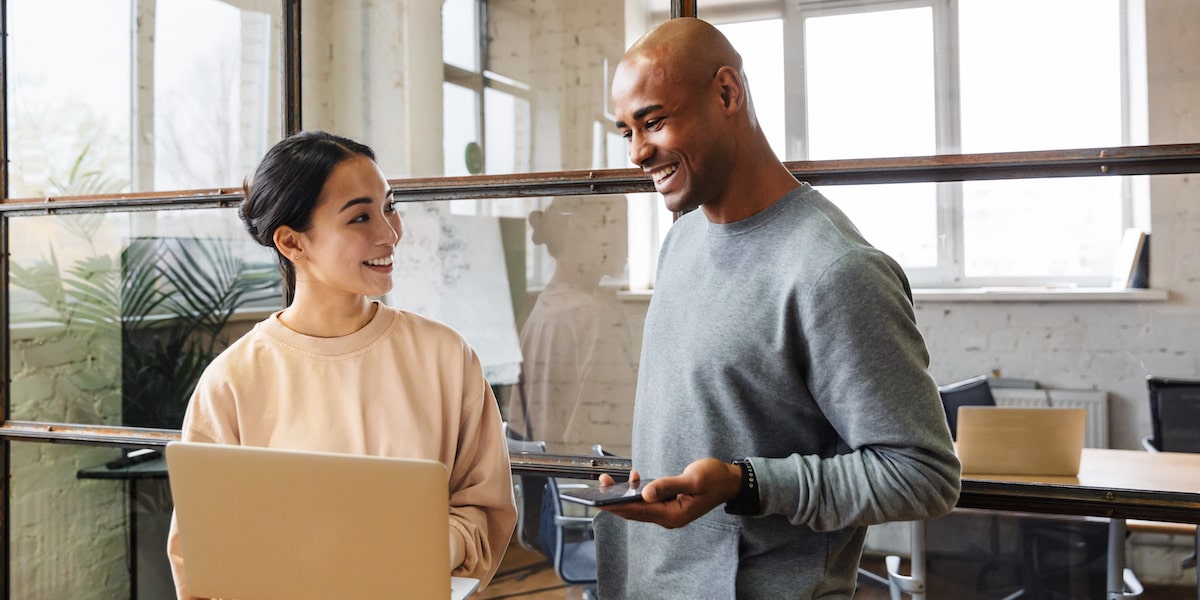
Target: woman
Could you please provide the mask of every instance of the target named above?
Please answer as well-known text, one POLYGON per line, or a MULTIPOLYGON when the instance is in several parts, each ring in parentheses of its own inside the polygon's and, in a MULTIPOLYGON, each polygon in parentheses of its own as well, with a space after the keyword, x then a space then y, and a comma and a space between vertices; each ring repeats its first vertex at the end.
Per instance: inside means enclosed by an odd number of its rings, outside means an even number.
MULTIPOLYGON (((198 382, 182 425, 182 439, 190 441, 440 460, 449 467, 451 574, 479 579, 486 586, 497 569, 516 522, 508 459, 498 408, 476 354, 458 333, 441 323, 383 305, 372 298, 383 296, 392 286, 393 251, 404 231, 387 182, 368 146, 323 132, 300 132, 281 141, 267 153, 248 186, 239 215, 256 241, 275 250, 284 279, 286 307, 258 324, 213 361, 198 382)), ((185 567, 178 552, 178 533, 173 521, 168 546, 178 597, 188 598, 185 567)))

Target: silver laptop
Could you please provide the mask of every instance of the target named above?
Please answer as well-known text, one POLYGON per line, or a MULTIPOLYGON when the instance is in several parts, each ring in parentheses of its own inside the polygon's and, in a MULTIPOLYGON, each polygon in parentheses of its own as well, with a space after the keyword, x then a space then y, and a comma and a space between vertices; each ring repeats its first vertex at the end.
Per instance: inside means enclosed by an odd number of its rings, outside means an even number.
POLYGON ((1086 410, 1082 408, 963 406, 958 409, 956 449, 965 474, 1078 476, 1086 425, 1086 410))
POLYGON ((449 576, 448 505, 448 472, 441 462, 198 443, 177 442, 168 444, 165 453, 179 531, 181 549, 191 592, 202 597, 244 600, 314 598, 464 598, 475 590, 478 580, 449 576))

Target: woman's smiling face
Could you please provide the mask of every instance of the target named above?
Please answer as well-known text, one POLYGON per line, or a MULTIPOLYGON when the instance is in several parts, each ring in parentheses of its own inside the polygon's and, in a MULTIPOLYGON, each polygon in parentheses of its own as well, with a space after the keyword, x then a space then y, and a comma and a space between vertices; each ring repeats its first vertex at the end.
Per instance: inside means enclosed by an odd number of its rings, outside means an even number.
POLYGON ((391 191, 386 179, 374 161, 365 156, 357 155, 340 162, 333 170, 323 186, 308 229, 299 233, 303 252, 296 262, 297 286, 311 288, 305 291, 333 294, 341 293, 377 297, 386 294, 392 287, 392 267, 394 248, 403 234, 402 222, 392 203, 391 191))

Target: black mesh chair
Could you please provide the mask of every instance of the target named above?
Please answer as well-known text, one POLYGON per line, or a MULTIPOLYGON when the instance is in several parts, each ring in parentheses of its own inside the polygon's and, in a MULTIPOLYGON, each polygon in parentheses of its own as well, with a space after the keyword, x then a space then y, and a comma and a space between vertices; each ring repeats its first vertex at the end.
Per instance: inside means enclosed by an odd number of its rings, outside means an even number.
MULTIPOLYGON (((514 491, 518 508, 517 540, 524 548, 540 553, 552 563, 559 578, 568 585, 581 585, 584 600, 595 598, 595 586, 597 578, 595 541, 591 529, 592 514, 567 515, 558 488, 584 485, 575 483, 560 483, 556 478, 539 475, 514 475, 514 491)), ((505 423, 504 431, 509 453, 546 453, 546 445, 544 441, 525 440, 505 423)))
MULTIPOLYGON (((1142 438, 1142 446, 1149 451, 1200 453, 1200 380, 1147 376, 1148 396, 1151 416, 1152 434, 1142 438)), ((1182 566, 1186 568, 1197 567, 1197 554, 1193 553, 1183 560, 1182 566)), ((1200 532, 1197 532, 1197 547, 1200 548, 1200 532)))
POLYGON ((1149 376, 1147 380, 1152 429, 1152 435, 1142 440, 1147 449, 1159 451, 1200 453, 1200 380, 1194 380, 1149 376))
POLYGON ((950 431, 952 438, 956 439, 957 419, 957 414, 959 406, 994 406, 996 403, 992 394, 987 375, 982 375, 939 387, 939 394, 944 407, 950 431))

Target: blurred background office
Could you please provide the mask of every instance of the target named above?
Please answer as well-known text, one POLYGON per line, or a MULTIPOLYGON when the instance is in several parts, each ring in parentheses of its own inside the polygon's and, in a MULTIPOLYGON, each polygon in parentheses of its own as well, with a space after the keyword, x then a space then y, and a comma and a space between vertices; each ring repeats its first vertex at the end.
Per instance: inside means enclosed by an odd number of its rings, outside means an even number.
MULTIPOLYGON (((158 540, 171 505, 161 464, 107 468, 129 448, 161 445, 177 428, 195 374, 231 340, 281 304, 271 256, 249 242, 234 213, 241 182, 268 147, 291 129, 327 129, 371 144, 401 197, 410 228, 397 251, 397 292, 386 301, 435 311, 477 343, 512 426, 563 451, 587 453, 593 444, 627 453, 641 331, 659 246, 673 219, 654 193, 562 184, 605 178, 630 166, 609 110, 608 81, 624 49, 650 26, 672 16, 671 0, 541 1, 535 0, 5 0, 2 236, 7 248, 4 293, 4 529, 8 598, 158 598, 170 580, 158 540)), ((1132 450, 1152 430, 1145 377, 1200 378, 1200 159, 1160 145, 1200 144, 1200 3, 1171 0, 860 0, 698 0, 698 16, 721 26, 743 55, 761 120, 784 161, 821 161, 811 180, 854 218, 868 240, 898 258, 914 285, 917 318, 939 384, 985 374, 1030 384, 1044 396, 1089 398, 1097 444, 1132 450), (1149 287, 1128 288, 1122 242, 1128 229, 1149 234, 1149 287), (1130 148, 1109 168, 1078 160, 1088 148, 1130 148)), ((1192 541, 1185 536, 1134 534, 1129 561, 1144 583, 1193 583, 1196 571, 1177 566, 1192 541)), ((879 552, 906 546, 904 536, 883 528, 869 542, 879 552)))

